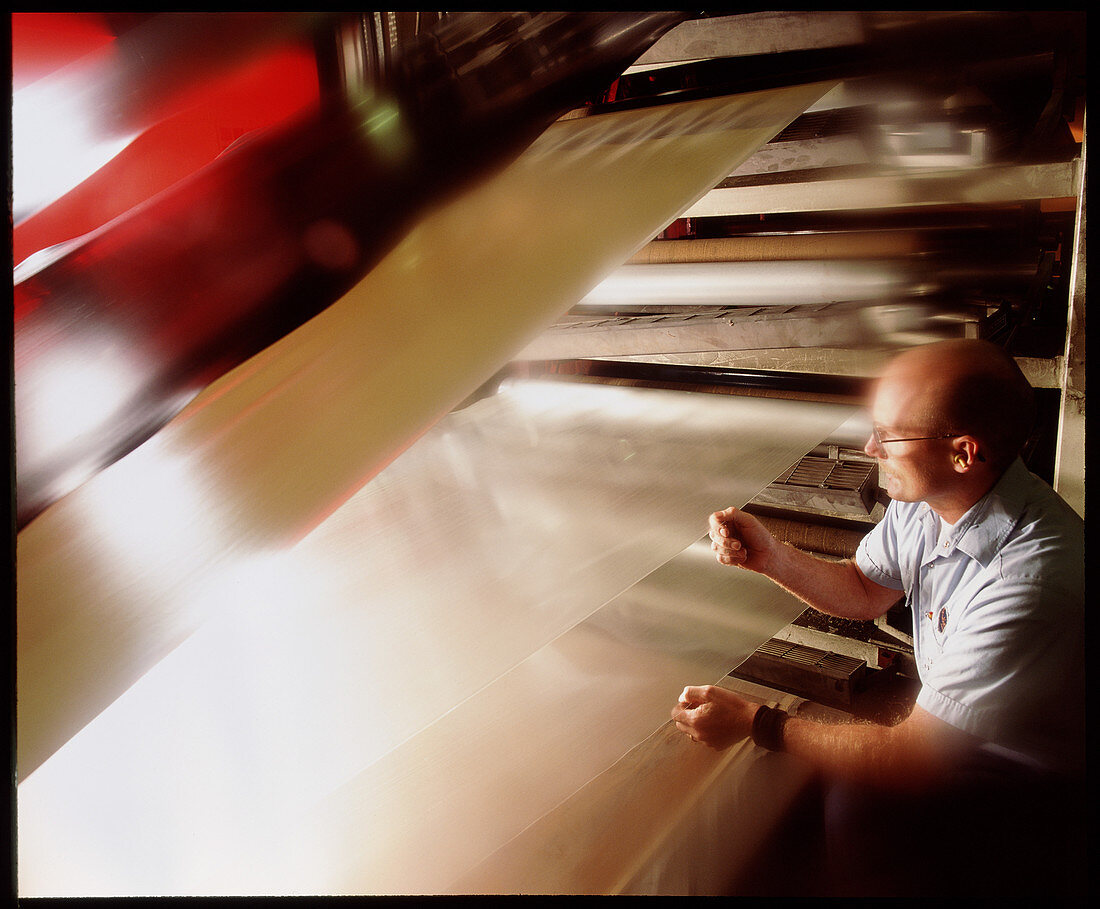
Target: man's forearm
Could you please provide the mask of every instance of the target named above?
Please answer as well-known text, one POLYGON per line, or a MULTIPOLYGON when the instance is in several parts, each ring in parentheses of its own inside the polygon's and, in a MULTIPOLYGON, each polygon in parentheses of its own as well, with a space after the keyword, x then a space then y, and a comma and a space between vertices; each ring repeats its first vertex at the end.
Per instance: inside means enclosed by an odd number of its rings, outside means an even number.
POLYGON ((869 588, 852 560, 836 561, 826 560, 800 550, 789 544, 781 544, 764 573, 768 577, 809 605, 830 615, 857 620, 871 620, 885 613, 900 594, 893 595, 877 585, 869 588))
POLYGON ((943 779, 960 757, 978 745, 978 740, 915 705, 909 716, 897 725, 888 726, 855 721, 828 723, 806 719, 755 703, 719 685, 686 686, 671 714, 678 729, 696 741, 720 750, 748 736, 760 747, 787 752, 821 771, 826 776, 897 789, 916 789, 943 779))
POLYGON ((783 732, 783 750, 814 766, 828 776, 845 778, 865 783, 894 787, 919 783, 925 769, 919 761, 912 760, 909 749, 899 746, 902 735, 897 727, 888 727, 863 722, 825 723, 792 717, 787 720, 783 732))
POLYGON ((943 778, 965 750, 974 747, 974 740, 916 707, 909 718, 894 726, 886 726, 859 721, 827 723, 790 716, 783 726, 781 745, 783 750, 810 764, 827 775, 895 789, 918 789, 943 778))

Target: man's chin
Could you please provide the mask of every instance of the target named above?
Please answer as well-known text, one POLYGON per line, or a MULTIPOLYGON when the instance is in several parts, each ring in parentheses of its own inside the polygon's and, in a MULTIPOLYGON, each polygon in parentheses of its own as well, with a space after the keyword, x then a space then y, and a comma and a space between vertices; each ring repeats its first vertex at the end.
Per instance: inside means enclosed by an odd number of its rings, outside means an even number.
POLYGON ((891 475, 887 474, 885 478, 886 482, 884 488, 886 494, 890 499, 901 502, 911 501, 911 498, 907 497, 898 481, 891 475))

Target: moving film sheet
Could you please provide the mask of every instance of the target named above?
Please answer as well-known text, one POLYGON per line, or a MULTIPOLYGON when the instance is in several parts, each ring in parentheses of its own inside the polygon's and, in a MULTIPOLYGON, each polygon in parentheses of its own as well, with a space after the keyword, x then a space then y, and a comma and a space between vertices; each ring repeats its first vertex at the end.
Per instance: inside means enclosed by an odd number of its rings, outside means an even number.
MULTIPOLYGON (((309 635, 346 633, 319 615, 359 615, 360 609, 328 594, 341 571, 293 569, 311 550, 311 532, 339 526, 342 504, 402 452, 410 442, 491 376, 501 363, 829 87, 810 86, 556 123, 513 166, 431 212, 365 280, 333 307, 219 381, 152 440, 51 507, 18 535, 18 741, 20 893, 231 892, 246 873, 240 864, 227 877, 217 869, 241 846, 257 869, 280 854, 258 844, 286 827, 270 819, 295 817, 476 689, 453 689, 446 704, 427 698, 428 712, 410 721, 408 705, 376 699, 368 708, 384 731, 378 735, 363 713, 369 698, 354 698, 355 722, 312 725, 327 709, 298 697, 291 712, 259 692, 290 673, 253 671, 251 659, 306 661, 300 676, 339 677, 338 658, 311 644, 309 635), (265 732, 254 752, 243 742, 269 720, 280 727, 277 748, 265 732), (168 754, 141 731, 162 723, 168 754), (263 603, 295 603, 283 624, 263 603), (231 713, 203 713, 204 700, 235 705, 231 713), (343 745, 343 735, 371 744, 358 752, 343 745), (170 755, 189 758, 189 769, 160 762, 170 755), (257 694, 236 702, 231 682, 257 694), (131 795, 140 806, 137 818, 122 806, 131 795), (215 772, 200 785, 194 767, 215 772)), ((563 565, 583 556, 614 568, 576 611, 555 615, 551 629, 537 613, 504 625, 537 648, 680 551, 700 534, 700 512, 679 498, 675 508, 693 529, 638 558, 635 541, 652 544, 663 517, 634 523, 607 553, 571 549, 569 534, 553 524, 529 530, 531 548, 558 551, 563 565)), ((425 548, 402 580, 425 572, 447 507, 439 506, 403 530, 374 527, 367 539, 335 537, 328 558, 363 559, 378 539, 425 548)), ((413 637, 428 654, 418 692, 441 678, 452 688, 450 659, 482 635, 476 628, 454 638, 413 637)), ((369 652, 403 664, 401 638, 389 639, 384 626, 359 642, 352 668, 369 652)), ((757 489, 830 430, 808 425, 782 463, 750 477, 757 489)), ((435 607, 443 616, 454 582, 436 569, 435 607)), ((488 662, 462 684, 487 683, 508 668, 488 662)), ((491 565, 477 548, 459 559, 462 565, 491 565)), ((738 500, 724 489, 701 513, 738 500)), ((504 661, 513 666, 534 652, 520 648, 504 661)), ((502 492, 497 507, 521 509, 502 492)), ((380 573, 396 564, 379 555, 380 573)), ((447 625, 433 614, 422 626, 447 625)))
POLYGON ((446 893, 470 870, 660 727, 683 685, 712 682, 799 613, 799 605, 762 578, 719 567, 698 541, 710 511, 748 498, 850 415, 845 406, 544 381, 517 383, 444 419, 303 541, 288 551, 241 563, 218 591, 218 613, 45 763, 20 788, 21 876, 27 893, 446 893))
MULTIPOLYGON (((755 149, 830 87, 798 87, 557 122, 508 168, 437 207, 350 293, 297 330, 223 377, 150 441, 58 502, 20 532, 18 540, 18 769, 21 780, 214 613, 197 591, 242 559, 283 547, 305 535, 442 415, 470 395, 512 355, 755 149)), ((78 382, 83 364, 76 360, 72 380, 78 382)))

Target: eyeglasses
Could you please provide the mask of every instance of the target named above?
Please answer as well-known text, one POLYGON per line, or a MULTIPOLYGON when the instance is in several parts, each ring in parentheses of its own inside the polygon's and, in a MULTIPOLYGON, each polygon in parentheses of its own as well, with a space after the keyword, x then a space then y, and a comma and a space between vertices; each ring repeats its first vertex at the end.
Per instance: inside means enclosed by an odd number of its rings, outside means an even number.
POLYGON ((880 435, 879 428, 876 424, 872 424, 872 437, 877 447, 881 448, 884 444, 896 442, 934 440, 938 440, 958 437, 962 434, 954 433, 920 437, 912 437, 883 439, 880 435))

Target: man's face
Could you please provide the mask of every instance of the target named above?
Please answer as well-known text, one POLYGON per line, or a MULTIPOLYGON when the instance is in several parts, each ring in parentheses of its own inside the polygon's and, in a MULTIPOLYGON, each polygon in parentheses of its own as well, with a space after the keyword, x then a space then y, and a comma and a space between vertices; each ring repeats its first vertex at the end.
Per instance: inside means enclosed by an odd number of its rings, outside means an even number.
POLYGON ((899 375, 888 373, 878 383, 871 405, 871 417, 876 429, 865 446, 865 452, 878 459, 879 469, 886 492, 894 500, 906 502, 934 500, 956 478, 951 466, 951 440, 922 438, 936 434, 927 417, 927 408, 920 407, 920 395, 927 388, 919 374, 909 373, 899 375), (889 441, 900 439, 916 439, 912 441, 889 441))

